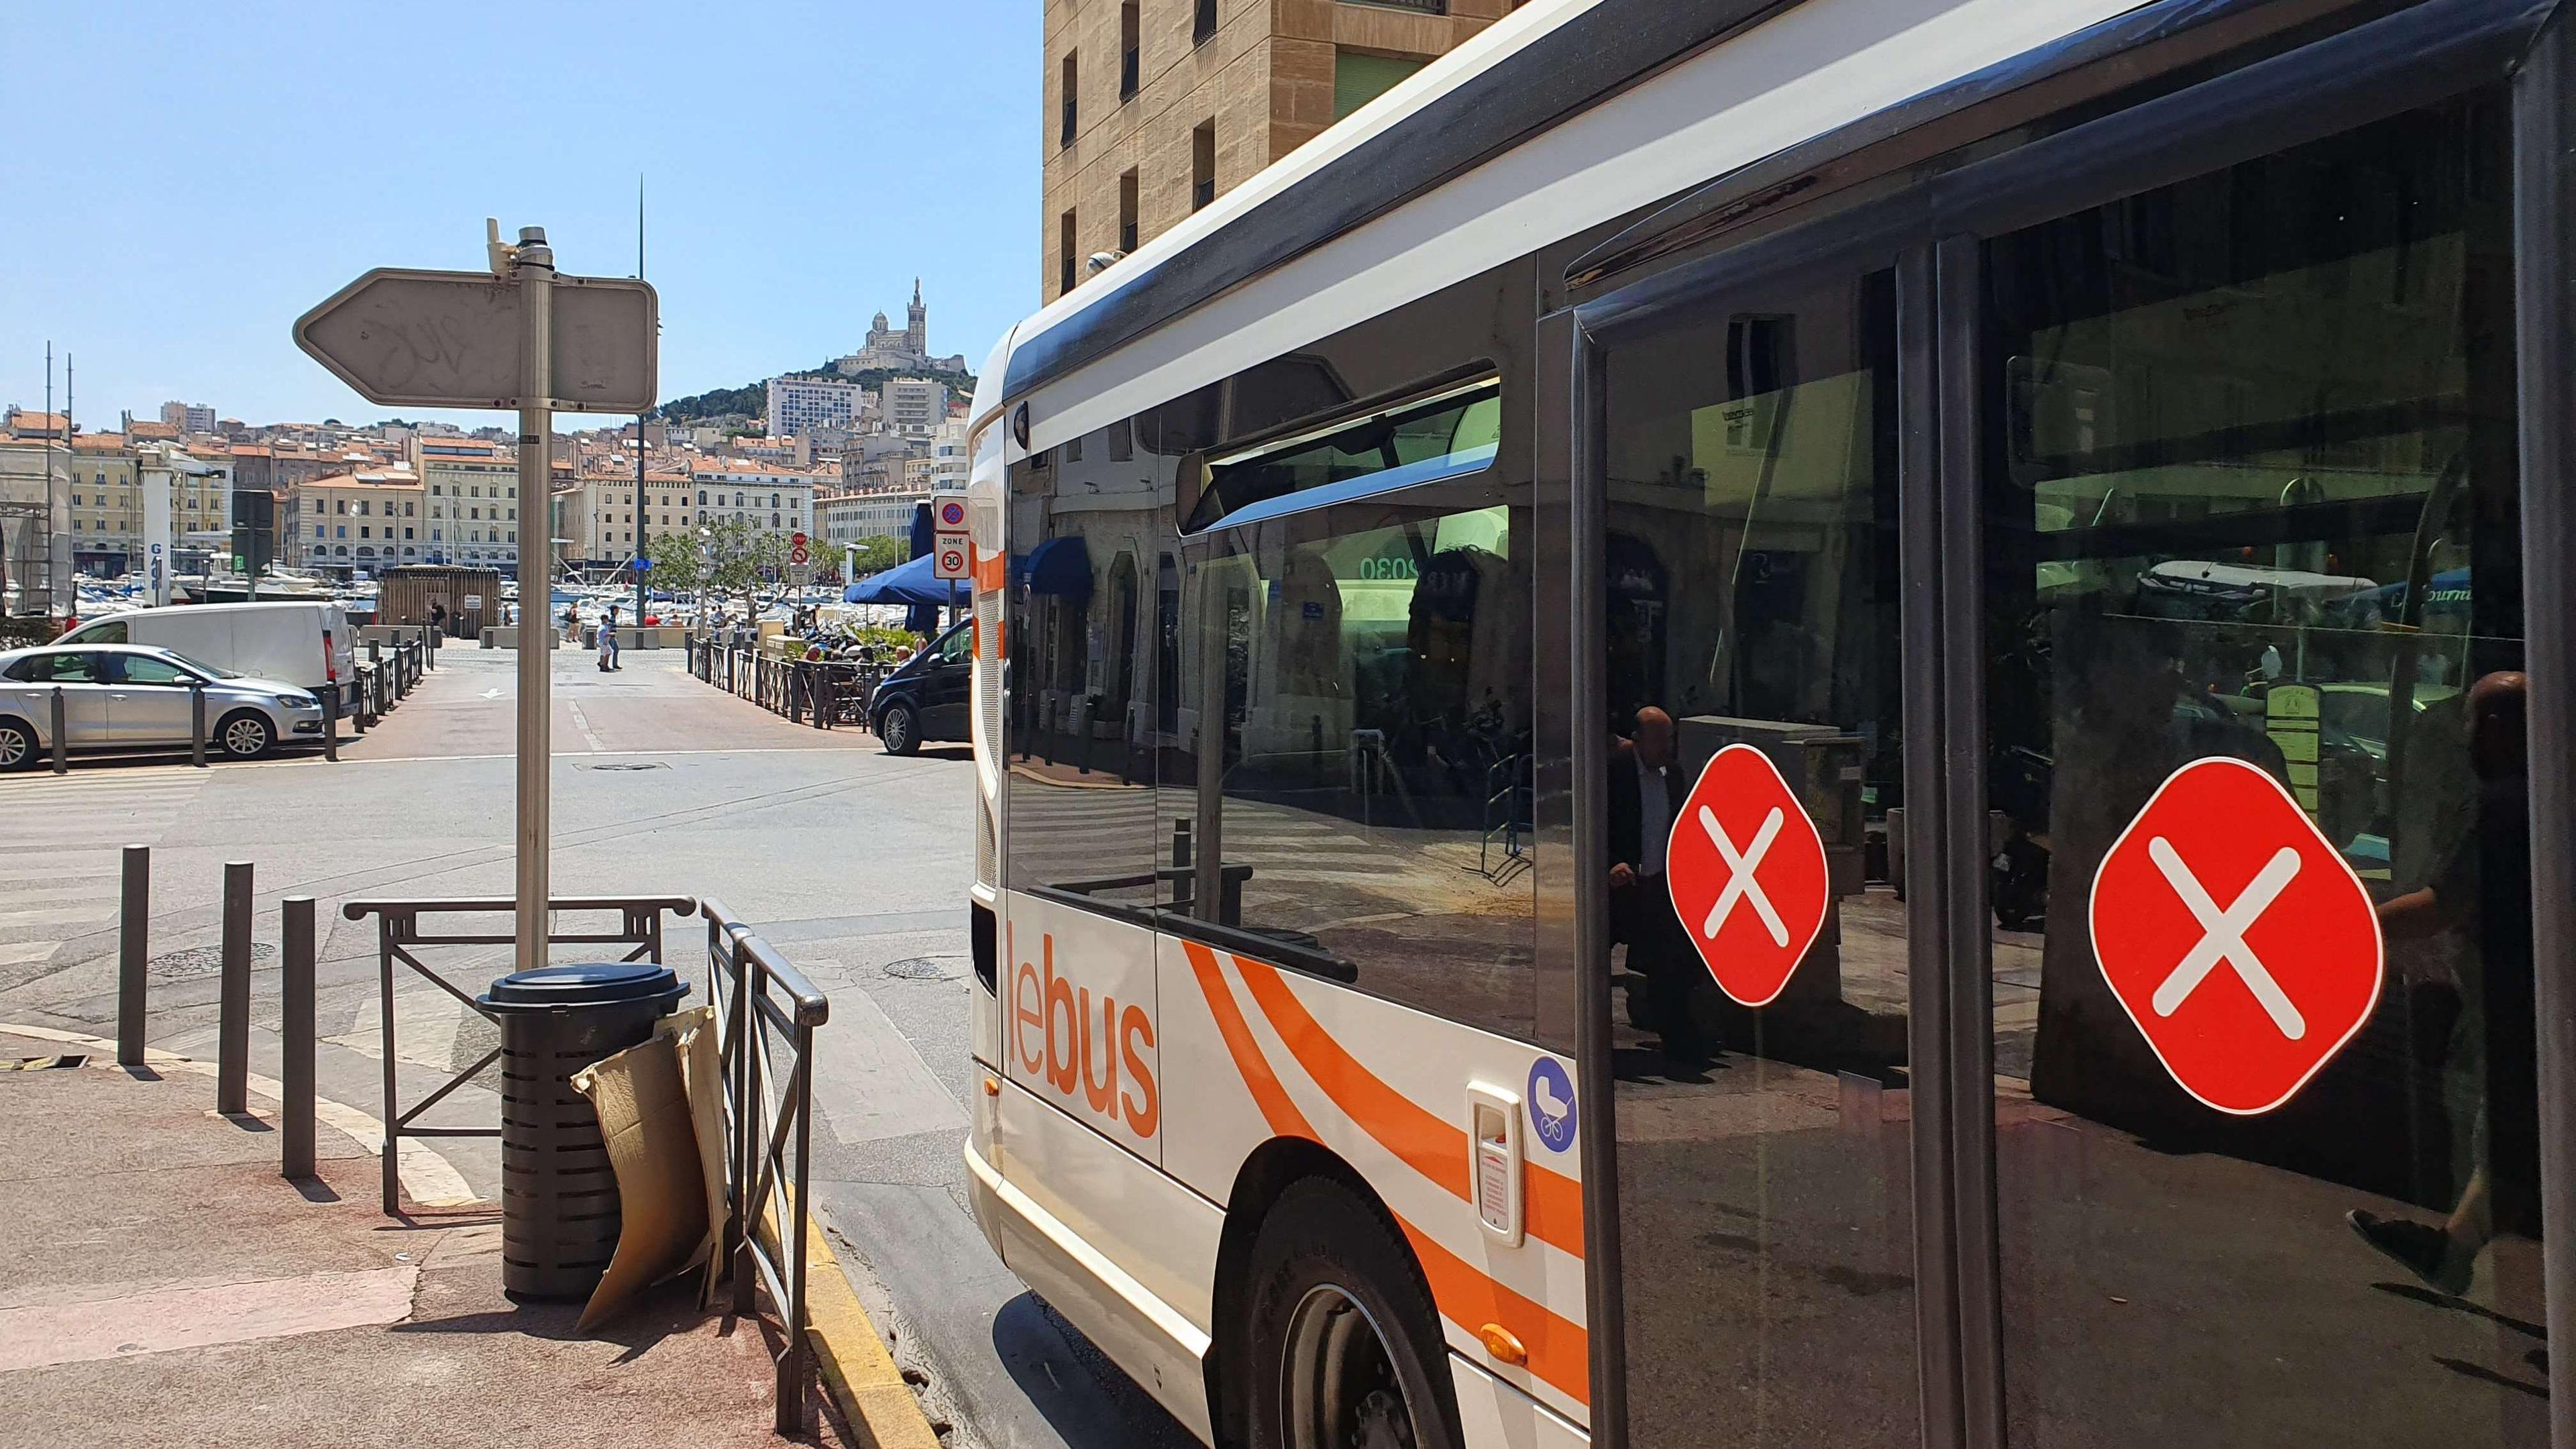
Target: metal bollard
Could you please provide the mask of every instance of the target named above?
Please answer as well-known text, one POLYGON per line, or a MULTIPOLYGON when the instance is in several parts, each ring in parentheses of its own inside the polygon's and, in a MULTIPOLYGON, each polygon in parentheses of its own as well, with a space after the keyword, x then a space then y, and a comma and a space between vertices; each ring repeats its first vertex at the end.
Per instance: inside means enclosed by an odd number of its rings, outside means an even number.
POLYGON ((119 949, 117 1027, 117 1061, 120 1066, 137 1067, 144 1065, 146 1028, 150 858, 150 846, 136 844, 123 848, 119 949))
POLYGON ((282 901, 281 962, 282 1101, 281 1106, 281 1175, 291 1180, 315 1176, 315 922, 313 897, 297 896, 282 901))
POLYGON ((224 877, 219 1004, 216 1112, 239 1115, 247 1111, 246 1100, 254 867, 250 861, 227 862, 224 877))
POLYGON ((335 683, 324 686, 323 709, 323 740, 326 760, 334 762, 338 761, 338 742, 337 723, 340 705, 340 686, 335 683))
POLYGON ((207 726, 204 687, 202 683, 192 683, 190 687, 191 701, 191 764, 197 768, 206 768, 206 740, 207 726))
POLYGON ((68 772, 68 757, 65 691, 58 685, 51 693, 50 720, 53 773, 60 775, 68 772))
POLYGON ((354 735, 362 736, 366 733, 368 702, 368 677, 362 669, 355 677, 354 698, 350 712, 354 735))

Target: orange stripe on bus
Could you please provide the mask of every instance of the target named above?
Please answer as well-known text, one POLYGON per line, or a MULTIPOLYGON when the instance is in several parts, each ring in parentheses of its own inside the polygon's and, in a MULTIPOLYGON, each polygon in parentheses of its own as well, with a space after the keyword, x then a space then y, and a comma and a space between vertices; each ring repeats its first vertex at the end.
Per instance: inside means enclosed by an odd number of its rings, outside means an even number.
MULTIPOLYGON (((1239 956, 1235 957, 1254 1000, 1300 1064, 1334 1103, 1381 1145, 1459 1199, 1472 1203, 1471 1161, 1466 1130, 1430 1112, 1376 1076, 1332 1038, 1270 965, 1239 956)), ((1524 1227, 1529 1234, 1577 1258, 1583 1258, 1583 1211, 1579 1184, 1536 1163, 1524 1161, 1524 1227)))
POLYGON ((1213 954, 1201 944, 1184 942, 1184 950, 1228 1050, 1273 1134, 1321 1141, 1274 1074, 1233 997, 1213 954))
POLYGON ((1400 1217, 1398 1221, 1411 1243, 1442 1315, 1474 1335, 1485 1323, 1498 1323, 1512 1332, 1528 1350, 1527 1370, 1577 1403, 1589 1406, 1589 1349, 1586 1329, 1496 1281, 1400 1217))
MULTIPOLYGON (((1487 1323, 1500 1323, 1521 1340, 1527 1350, 1529 1371, 1588 1408, 1588 1336, 1585 1329, 1497 1282, 1398 1215, 1397 1222, 1415 1251, 1441 1314, 1473 1333, 1487 1323)), ((1198 943, 1183 942, 1186 956, 1230 1054, 1274 1134, 1321 1141, 1276 1077, 1233 996, 1213 952, 1198 943)), ((1236 957, 1239 967, 1253 965, 1236 957)))

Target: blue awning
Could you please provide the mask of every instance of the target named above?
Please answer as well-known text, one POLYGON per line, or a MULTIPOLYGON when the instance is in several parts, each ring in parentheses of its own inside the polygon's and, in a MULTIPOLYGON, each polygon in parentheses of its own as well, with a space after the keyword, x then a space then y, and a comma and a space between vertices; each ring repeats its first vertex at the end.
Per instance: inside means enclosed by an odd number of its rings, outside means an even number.
POLYGON ((968 602, 966 585, 934 578, 935 558, 927 554, 849 585, 844 591, 844 602, 855 604, 878 604, 916 606, 939 606, 968 602))
POLYGON ((1036 594, 1049 594, 1072 598, 1087 598, 1092 588, 1093 576, 1084 541, 1081 535, 1067 535, 1045 540, 1029 553, 1014 561, 1015 578, 1036 594))

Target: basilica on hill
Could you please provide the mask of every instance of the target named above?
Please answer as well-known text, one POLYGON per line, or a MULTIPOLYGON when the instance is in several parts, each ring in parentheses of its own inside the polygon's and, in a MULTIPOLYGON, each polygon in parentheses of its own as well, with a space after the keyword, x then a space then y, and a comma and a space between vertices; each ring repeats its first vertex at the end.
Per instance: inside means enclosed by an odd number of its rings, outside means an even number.
POLYGON ((933 357, 927 353, 926 307, 922 298, 920 280, 916 277, 905 326, 900 332, 890 327, 887 313, 876 313, 861 351, 837 360, 835 369, 846 377, 873 370, 918 371, 963 373, 967 368, 964 355, 933 357))

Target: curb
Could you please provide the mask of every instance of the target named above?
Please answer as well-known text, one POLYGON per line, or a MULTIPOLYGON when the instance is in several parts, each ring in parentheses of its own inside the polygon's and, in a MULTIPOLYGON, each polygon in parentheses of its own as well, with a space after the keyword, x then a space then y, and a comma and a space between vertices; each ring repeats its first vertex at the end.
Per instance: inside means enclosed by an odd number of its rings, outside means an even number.
MULTIPOLYGON (((415 1139, 401 1140, 397 1175, 415 1206, 444 1209, 470 1205, 479 1201, 452 1165, 442 1156, 415 1139)), ((382 1121, 363 1110, 316 1095, 315 1121, 341 1132, 381 1159, 386 1138, 382 1121)), ((100 1065, 113 1068, 117 1042, 49 1027, 0 1022, 0 1033, 79 1046, 104 1058, 100 1065)), ((147 1046, 144 1065, 213 1078, 217 1071, 216 1064, 147 1046)), ((280 1104, 286 1099, 283 1083, 260 1074, 245 1073, 245 1089, 280 1104)))
POLYGON ((809 1338, 820 1382, 863 1443, 878 1449, 941 1449, 941 1441, 847 1281, 821 1221, 807 1214, 807 1306, 809 1338))

